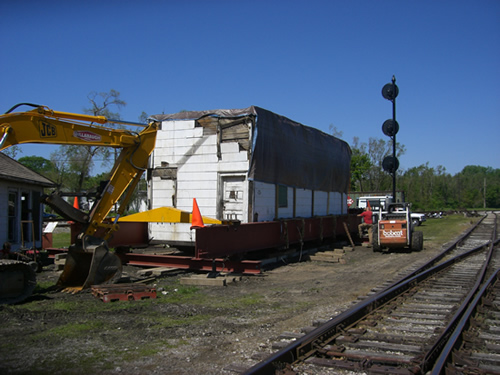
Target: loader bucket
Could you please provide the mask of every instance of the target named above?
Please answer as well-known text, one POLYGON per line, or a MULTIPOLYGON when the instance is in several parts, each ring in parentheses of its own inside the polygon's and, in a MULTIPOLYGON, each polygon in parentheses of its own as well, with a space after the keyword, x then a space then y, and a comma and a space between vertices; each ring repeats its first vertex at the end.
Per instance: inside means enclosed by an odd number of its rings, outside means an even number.
POLYGON ((120 278, 122 267, 121 261, 116 254, 110 252, 108 247, 106 241, 89 236, 86 236, 81 242, 70 246, 63 271, 56 285, 66 288, 84 289, 88 288, 92 285, 96 285, 115 282, 120 278))

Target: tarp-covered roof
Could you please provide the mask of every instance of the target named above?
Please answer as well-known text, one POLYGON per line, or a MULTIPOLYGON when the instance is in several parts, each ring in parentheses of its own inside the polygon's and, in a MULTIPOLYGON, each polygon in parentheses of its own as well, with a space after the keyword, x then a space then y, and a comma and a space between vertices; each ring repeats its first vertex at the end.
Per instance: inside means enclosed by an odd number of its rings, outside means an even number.
POLYGON ((241 109, 198 111, 186 111, 173 114, 165 114, 150 116, 155 120, 160 121, 183 120, 194 120, 207 116, 226 118, 235 118, 245 116, 251 116, 255 118, 249 174, 249 178, 258 181, 320 191, 333 191, 347 193, 349 185, 351 150, 346 142, 312 127, 306 126, 282 116, 256 106, 241 109))

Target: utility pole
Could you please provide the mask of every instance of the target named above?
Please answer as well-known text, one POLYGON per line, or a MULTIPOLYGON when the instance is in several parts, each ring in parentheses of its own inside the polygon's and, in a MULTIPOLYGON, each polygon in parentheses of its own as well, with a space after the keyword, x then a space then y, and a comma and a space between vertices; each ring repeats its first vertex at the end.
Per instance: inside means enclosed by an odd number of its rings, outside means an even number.
POLYGON ((483 208, 486 208, 486 177, 484 177, 484 181, 483 198, 483 208))

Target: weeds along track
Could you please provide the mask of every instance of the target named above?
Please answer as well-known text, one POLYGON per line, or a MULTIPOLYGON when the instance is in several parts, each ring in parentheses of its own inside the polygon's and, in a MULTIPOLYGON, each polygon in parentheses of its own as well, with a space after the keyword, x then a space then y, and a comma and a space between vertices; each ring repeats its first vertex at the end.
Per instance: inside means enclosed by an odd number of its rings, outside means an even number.
MULTIPOLYGON (((499 350, 499 346, 494 343, 499 337, 476 332, 467 334, 464 330, 468 327, 479 326, 471 318, 475 314, 467 311, 486 311, 484 321, 497 329, 492 331, 500 333, 496 319, 500 319, 498 300, 492 294, 498 287, 496 281, 500 259, 498 254, 497 215, 488 213, 478 224, 449 246, 438 256, 409 274, 356 304, 351 308, 306 334, 247 370, 243 374, 317 374, 349 372, 353 373, 424 374, 432 370, 435 374, 444 373, 446 367, 453 368, 455 358, 461 358, 461 367, 470 363, 479 369, 480 355, 471 360, 466 354, 471 344, 459 356, 457 351, 463 347, 464 337, 490 337, 489 345, 499 350), (491 286, 487 288, 484 282, 489 278, 491 286), (480 309, 471 307, 480 305, 480 301, 485 301, 480 309), (486 297, 479 297, 482 292, 486 297)), ((488 373, 500 373, 499 361, 488 364, 488 373)), ((479 339, 477 344, 485 346, 479 339)))

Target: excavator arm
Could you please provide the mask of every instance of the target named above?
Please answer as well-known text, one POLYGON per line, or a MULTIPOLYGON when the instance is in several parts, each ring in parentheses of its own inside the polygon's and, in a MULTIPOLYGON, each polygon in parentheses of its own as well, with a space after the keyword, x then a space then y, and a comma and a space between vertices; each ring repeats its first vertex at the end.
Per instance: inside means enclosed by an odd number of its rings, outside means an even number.
POLYGON ((118 227, 117 221, 124 211, 131 197, 133 191, 147 167, 149 157, 154 148, 159 123, 155 122, 143 126, 143 130, 137 133, 122 129, 116 129, 102 126, 109 123, 133 124, 117 120, 110 120, 105 117, 54 111, 46 107, 31 105, 37 107, 31 111, 7 113, 0 116, 0 151, 12 146, 27 143, 98 146, 120 148, 121 152, 110 174, 110 178, 88 215, 64 206, 68 204, 56 195, 47 196, 46 203, 82 223, 84 228, 76 243, 70 246, 64 270, 59 280, 59 285, 69 287, 86 287, 116 279, 119 275, 121 267, 118 257, 109 253, 106 241, 118 227), (113 222, 106 221, 106 217, 121 197, 122 201, 113 222), (94 236, 101 227, 104 231, 104 235, 94 236))
MULTIPOLYGON (((103 190, 100 198, 88 216, 83 221, 89 222, 84 234, 93 235, 101 227, 107 228, 106 240, 113 226, 103 222, 113 207, 123 195, 127 189, 131 192, 146 169, 149 157, 154 148, 158 125, 155 121, 147 125, 140 133, 135 133, 122 129, 107 128, 101 125, 111 122, 115 123, 130 124, 119 120, 109 120, 105 117, 85 115, 54 111, 40 105, 35 109, 30 111, 17 113, 10 113, 0 116, 0 151, 12 146, 27 143, 71 145, 100 146, 118 148, 122 150, 110 174, 110 179, 103 190)), ((123 198, 115 222, 123 212, 130 198, 130 193, 123 198)))

